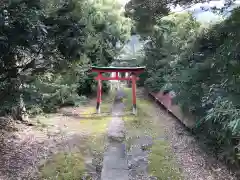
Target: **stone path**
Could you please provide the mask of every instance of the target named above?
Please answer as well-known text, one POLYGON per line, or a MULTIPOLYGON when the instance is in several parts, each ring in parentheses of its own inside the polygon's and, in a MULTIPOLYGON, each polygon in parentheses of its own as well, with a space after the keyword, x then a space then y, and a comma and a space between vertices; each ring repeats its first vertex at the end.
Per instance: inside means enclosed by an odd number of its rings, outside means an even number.
POLYGON ((119 115, 123 114, 124 106, 122 102, 121 103, 122 96, 122 92, 118 92, 116 96, 112 111, 112 115, 113 115, 112 119, 108 127, 108 147, 104 155, 102 172, 101 175, 101 180, 129 180, 129 173, 127 160, 125 144, 123 143, 125 136, 125 132, 124 123, 122 119, 119 115))
POLYGON ((101 176, 101 180, 148 180, 150 179, 147 168, 148 166, 148 147, 152 145, 152 138, 148 136, 142 136, 135 139, 130 148, 129 152, 126 152, 126 147, 124 143, 125 137, 125 131, 124 122, 122 119, 121 115, 123 115, 124 105, 122 102, 122 98, 126 96, 123 91, 118 91, 115 100, 112 110, 112 119, 108 127, 108 147, 105 153, 103 162, 103 166, 101 176))
POLYGON ((152 138, 148 136, 142 136, 135 140, 130 149, 128 156, 129 174, 130 180, 146 180, 150 179, 147 168, 148 166, 148 157, 149 153, 147 149, 149 149, 146 147, 152 146, 152 138))

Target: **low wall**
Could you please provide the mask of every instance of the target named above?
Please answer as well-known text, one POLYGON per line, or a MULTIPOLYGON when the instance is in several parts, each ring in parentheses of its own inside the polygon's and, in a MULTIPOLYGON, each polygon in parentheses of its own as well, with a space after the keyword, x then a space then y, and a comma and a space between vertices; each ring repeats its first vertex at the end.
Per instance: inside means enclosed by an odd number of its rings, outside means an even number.
POLYGON ((177 118, 187 127, 191 129, 194 127, 195 123, 193 116, 190 114, 184 114, 179 106, 175 104, 173 104, 173 98, 170 93, 165 94, 162 92, 155 93, 151 92, 148 92, 149 94, 150 95, 163 106, 171 113, 177 118))

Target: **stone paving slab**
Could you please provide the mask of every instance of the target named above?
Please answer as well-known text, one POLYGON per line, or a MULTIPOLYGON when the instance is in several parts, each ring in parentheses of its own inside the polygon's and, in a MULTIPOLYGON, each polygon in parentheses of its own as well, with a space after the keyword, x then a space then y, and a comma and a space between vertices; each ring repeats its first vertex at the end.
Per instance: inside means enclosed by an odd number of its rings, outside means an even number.
POLYGON ((124 152, 121 151, 122 147, 117 147, 115 150, 115 147, 113 151, 111 146, 110 149, 106 152, 104 156, 104 160, 103 163, 105 168, 110 169, 123 169, 128 170, 128 168, 126 156, 124 152))
POLYGON ((115 141, 112 142, 110 141, 107 149, 105 153, 106 156, 114 153, 115 157, 120 158, 124 158, 126 155, 126 151, 125 147, 126 148, 124 143, 115 142, 115 141))
POLYGON ((115 102, 112 109, 112 113, 113 117, 108 127, 108 148, 104 154, 103 167, 101 176, 101 180, 149 180, 148 171, 147 169, 148 165, 148 156, 149 152, 147 151, 148 147, 152 145, 153 142, 152 137, 144 136, 137 138, 131 146, 130 150, 127 155, 125 144, 123 142, 125 138, 125 131, 124 122, 121 117, 117 116, 123 114, 124 106, 121 99, 125 95, 121 93, 117 93, 117 97, 115 98, 115 102))
POLYGON ((107 169, 103 169, 101 177, 101 180, 127 180, 129 179, 128 174, 128 170, 122 169, 113 169, 109 170, 107 169))
POLYGON ((149 151, 149 147, 151 147, 153 143, 153 141, 152 137, 148 136, 141 136, 137 138, 136 138, 130 148, 130 150, 128 153, 128 157, 129 175, 129 180, 150 180, 152 177, 149 176, 148 171, 148 161, 149 151))
POLYGON ((107 130, 108 136, 109 138, 119 141, 123 141, 123 140, 125 136, 125 130, 124 123, 121 117, 113 117, 113 118, 110 122, 108 126, 108 132, 107 130))
POLYGON ((108 129, 108 143, 109 141, 108 147, 104 155, 102 172, 101 175, 101 180, 129 180, 129 177, 128 162, 127 162, 125 146, 123 142, 125 135, 125 131, 124 122, 121 117, 117 116, 123 114, 124 106, 121 100, 123 96, 123 94, 119 92, 118 92, 115 99, 116 99, 112 109, 112 115, 113 115, 112 119, 109 124, 108 129))

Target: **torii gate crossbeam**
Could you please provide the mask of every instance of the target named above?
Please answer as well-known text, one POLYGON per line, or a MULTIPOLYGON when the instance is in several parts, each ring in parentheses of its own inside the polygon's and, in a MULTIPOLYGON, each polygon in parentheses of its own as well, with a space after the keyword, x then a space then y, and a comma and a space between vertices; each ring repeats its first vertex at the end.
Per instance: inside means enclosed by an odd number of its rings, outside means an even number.
POLYGON ((96 107, 97 113, 100 113, 100 108, 102 92, 102 80, 127 80, 127 81, 131 80, 132 82, 132 100, 133 110, 133 114, 136 114, 137 111, 136 106, 136 82, 139 78, 136 76, 138 75, 144 71, 145 67, 100 67, 92 66, 91 69, 92 72, 96 72, 99 74, 94 78, 98 81, 97 96, 97 105, 96 107), (119 73, 122 72, 127 72, 131 74, 131 76, 127 77, 119 77, 119 73), (111 72, 115 72, 115 76, 113 77, 105 77, 101 74, 106 73, 113 73, 111 72))

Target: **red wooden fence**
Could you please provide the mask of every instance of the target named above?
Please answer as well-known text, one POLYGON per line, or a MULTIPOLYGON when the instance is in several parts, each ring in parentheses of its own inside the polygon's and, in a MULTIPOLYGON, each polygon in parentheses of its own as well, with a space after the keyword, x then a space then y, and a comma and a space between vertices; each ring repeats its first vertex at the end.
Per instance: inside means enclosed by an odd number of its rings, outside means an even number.
POLYGON ((186 126, 189 128, 193 128, 195 124, 194 117, 189 113, 190 114, 183 113, 181 109, 178 105, 173 103, 173 99, 174 97, 169 93, 164 94, 163 92, 153 93, 154 92, 149 92, 150 95, 157 101, 161 104, 171 113, 177 118, 186 126))

